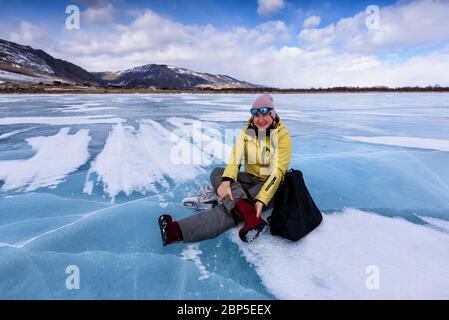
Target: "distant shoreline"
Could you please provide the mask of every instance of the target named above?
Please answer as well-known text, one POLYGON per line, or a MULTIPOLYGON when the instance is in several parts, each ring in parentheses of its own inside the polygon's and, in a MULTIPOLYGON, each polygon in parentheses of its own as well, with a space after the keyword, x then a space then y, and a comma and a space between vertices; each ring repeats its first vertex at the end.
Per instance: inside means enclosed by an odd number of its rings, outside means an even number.
POLYGON ((133 94, 137 93, 152 94, 178 94, 182 93, 201 94, 258 94, 262 93, 283 94, 312 94, 335 93, 425 93, 429 92, 436 93, 449 93, 449 87, 430 86, 426 87, 403 87, 399 88, 377 87, 343 87, 321 88, 297 89, 259 88, 230 88, 214 89, 210 88, 192 89, 160 89, 113 87, 100 87, 67 85, 61 86, 43 85, 31 85, 27 86, 0 86, 0 94, 133 94))

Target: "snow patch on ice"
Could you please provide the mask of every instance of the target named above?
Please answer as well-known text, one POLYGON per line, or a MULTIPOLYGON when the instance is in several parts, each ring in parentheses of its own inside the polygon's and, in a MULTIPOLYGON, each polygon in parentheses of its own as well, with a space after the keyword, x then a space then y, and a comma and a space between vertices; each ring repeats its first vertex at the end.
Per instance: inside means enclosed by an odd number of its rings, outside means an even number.
POLYGON ((211 106, 216 106, 225 107, 228 109, 230 108, 245 109, 249 110, 249 106, 244 105, 240 104, 236 104, 228 103, 228 101, 222 100, 214 100, 216 101, 208 100, 186 100, 185 103, 190 104, 198 105, 211 106))
POLYGON ((342 213, 326 215, 321 225, 309 235, 295 243, 266 233, 250 244, 242 243, 238 236, 238 230, 233 230, 230 237, 240 248, 247 261, 253 265, 267 289, 279 299, 449 299, 449 278, 446 273, 449 268, 449 235, 425 226, 415 224, 400 218, 390 218, 354 209, 345 209, 342 213), (377 266, 379 271, 379 289, 370 289, 366 284, 372 274, 367 271, 369 266, 377 266))
POLYGON ((94 184, 93 181, 86 181, 84 186, 83 188, 83 192, 88 194, 91 195, 93 191, 94 184))
POLYGON ((205 113, 200 116, 200 120, 206 121, 221 122, 246 122, 249 118, 251 113, 247 112, 212 112, 210 113, 205 113))
POLYGON ((420 217, 421 221, 422 220, 433 227, 437 230, 444 232, 449 233, 449 221, 444 220, 436 218, 430 217, 420 217))
POLYGON ((181 253, 181 259, 189 261, 193 261, 198 268, 200 272, 201 276, 200 275, 199 280, 202 280, 207 279, 210 277, 210 273, 207 271, 200 258, 200 256, 202 252, 199 248, 200 244, 198 243, 196 244, 188 245, 181 253))
POLYGON ((153 120, 147 119, 141 122, 138 130, 131 126, 115 125, 110 133, 103 150, 93 162, 86 178, 85 191, 91 191, 90 178, 94 172, 97 176, 97 182, 102 182, 105 192, 113 198, 123 191, 127 196, 136 191, 144 194, 148 191, 157 193, 162 189, 170 188, 169 179, 176 182, 195 178, 202 170, 200 165, 177 163, 171 160, 173 145, 169 131, 153 120))
POLYGON ((38 127, 36 126, 32 126, 34 127, 30 127, 25 129, 12 131, 7 133, 5 133, 1 135, 0 134, 0 139, 4 139, 19 133, 25 132, 32 129, 38 127))
POLYGON ((98 102, 85 102, 87 103, 75 104, 69 104, 65 105, 65 108, 61 111, 66 113, 79 112, 92 112, 116 109, 116 107, 108 106, 101 106, 105 104, 98 102))
POLYGON ((143 96, 142 98, 149 101, 157 103, 160 103, 166 99, 166 97, 161 97, 147 96, 143 96))
POLYGON ((183 118, 171 117, 167 121, 185 132, 187 136, 192 138, 192 142, 195 148, 194 155, 201 157, 201 163, 205 163, 210 164, 214 159, 219 161, 219 163, 225 163, 229 158, 232 151, 232 145, 238 132, 229 137, 224 136, 224 130, 220 131, 218 126, 214 123, 210 123, 206 122, 183 118), (226 141, 227 137, 230 141, 226 141))
POLYGON ((449 140, 423 138, 413 137, 385 136, 375 136, 371 137, 355 136, 343 136, 343 138, 353 141, 375 144, 394 146, 403 147, 424 149, 428 150, 449 151, 449 140))
POLYGON ((4 183, 0 190, 5 191, 17 189, 25 189, 25 191, 31 191, 43 187, 49 187, 58 185, 67 175, 74 171, 88 160, 89 155, 88 146, 90 139, 89 130, 83 129, 72 135, 68 134, 70 128, 63 128, 55 136, 43 136, 30 138, 26 140, 36 152, 34 156, 28 159, 0 161, 0 178, 4 183))
POLYGON ((86 124, 112 124, 124 122, 126 120, 119 118, 114 118, 113 119, 114 115, 92 115, 88 116, 83 116, 61 117, 12 117, 0 118, 0 125, 30 124, 63 125, 86 124))
MULTIPOLYGON (((352 112, 354 111, 346 111, 346 110, 342 113, 358 116, 369 116, 390 117, 415 117, 436 118, 441 118, 441 115, 437 114, 433 114, 413 113, 405 113, 407 112, 401 113, 380 112, 376 112, 360 111, 359 110, 352 112)), ((334 111, 337 112, 339 111, 334 111)))

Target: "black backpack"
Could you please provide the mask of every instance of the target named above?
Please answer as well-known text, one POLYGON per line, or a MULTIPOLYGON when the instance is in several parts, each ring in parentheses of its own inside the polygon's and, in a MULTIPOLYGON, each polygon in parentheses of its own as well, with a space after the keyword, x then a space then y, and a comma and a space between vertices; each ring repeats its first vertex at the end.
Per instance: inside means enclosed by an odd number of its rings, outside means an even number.
POLYGON ((293 241, 296 241, 303 237, 317 227, 322 222, 322 214, 315 204, 305 184, 303 177, 302 172, 298 170, 290 169, 286 174, 274 197, 273 210, 271 216, 268 218, 271 234, 283 237, 293 241))

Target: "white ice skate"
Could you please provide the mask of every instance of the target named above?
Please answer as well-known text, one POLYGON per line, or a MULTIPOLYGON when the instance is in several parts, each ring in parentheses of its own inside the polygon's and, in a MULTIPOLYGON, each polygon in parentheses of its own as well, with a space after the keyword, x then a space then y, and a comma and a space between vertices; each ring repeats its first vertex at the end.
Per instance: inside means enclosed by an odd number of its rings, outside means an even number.
POLYGON ((210 209, 214 207, 218 204, 218 198, 213 190, 212 186, 206 184, 200 187, 199 191, 197 196, 187 197, 183 199, 181 203, 181 207, 197 211, 210 209))

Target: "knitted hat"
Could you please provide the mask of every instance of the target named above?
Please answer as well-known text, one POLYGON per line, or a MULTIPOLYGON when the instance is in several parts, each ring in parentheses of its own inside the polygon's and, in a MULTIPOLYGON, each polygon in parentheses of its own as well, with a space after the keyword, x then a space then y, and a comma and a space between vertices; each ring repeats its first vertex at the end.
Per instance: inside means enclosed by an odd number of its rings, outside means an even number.
POLYGON ((254 101, 252 105, 252 108, 258 108, 267 107, 271 109, 269 113, 274 120, 276 117, 276 112, 274 108, 273 99, 273 97, 269 94, 263 94, 254 101))

